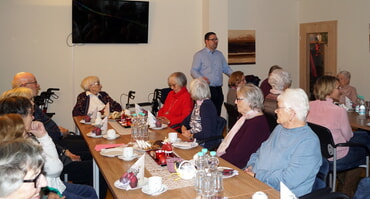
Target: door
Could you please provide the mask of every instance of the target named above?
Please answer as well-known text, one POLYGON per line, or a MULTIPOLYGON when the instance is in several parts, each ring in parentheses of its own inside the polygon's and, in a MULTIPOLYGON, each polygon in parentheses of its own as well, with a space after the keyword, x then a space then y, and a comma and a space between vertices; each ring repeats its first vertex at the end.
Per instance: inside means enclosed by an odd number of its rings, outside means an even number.
POLYGON ((307 23, 300 24, 300 88, 304 89, 308 95, 310 99, 313 99, 313 85, 317 78, 323 75, 328 75, 335 76, 337 67, 337 21, 328 21, 324 22, 307 23))

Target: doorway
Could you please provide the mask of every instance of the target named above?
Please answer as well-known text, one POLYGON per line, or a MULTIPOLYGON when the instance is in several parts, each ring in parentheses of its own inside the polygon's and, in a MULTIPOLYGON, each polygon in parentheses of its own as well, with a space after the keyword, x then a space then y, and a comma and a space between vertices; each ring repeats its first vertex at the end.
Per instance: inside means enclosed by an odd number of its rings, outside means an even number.
POLYGON ((300 24, 300 88, 305 90, 310 99, 313 99, 313 87, 314 83, 318 77, 325 75, 336 76, 337 60, 337 21, 327 21, 323 22, 308 23, 300 24))

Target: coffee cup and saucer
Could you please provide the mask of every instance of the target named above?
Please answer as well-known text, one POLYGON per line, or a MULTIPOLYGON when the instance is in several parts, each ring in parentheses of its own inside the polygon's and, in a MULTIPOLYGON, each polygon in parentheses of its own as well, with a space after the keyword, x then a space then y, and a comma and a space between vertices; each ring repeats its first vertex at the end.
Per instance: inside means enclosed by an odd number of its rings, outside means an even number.
POLYGON ((103 135, 104 138, 108 140, 113 140, 118 138, 119 136, 120 138, 120 135, 115 133, 117 132, 113 129, 109 129, 105 135, 103 135))
POLYGON ((119 155, 118 158, 123 160, 126 161, 131 161, 135 159, 136 157, 137 159, 136 153, 135 155, 133 147, 124 147, 123 149, 123 153, 120 157, 119 155))
POLYGON ((164 184, 162 184, 162 178, 159 176, 151 176, 153 177, 149 177, 148 182, 147 184, 143 186, 142 191, 144 193, 148 195, 154 196, 159 195, 167 191, 168 189, 168 187, 164 184))

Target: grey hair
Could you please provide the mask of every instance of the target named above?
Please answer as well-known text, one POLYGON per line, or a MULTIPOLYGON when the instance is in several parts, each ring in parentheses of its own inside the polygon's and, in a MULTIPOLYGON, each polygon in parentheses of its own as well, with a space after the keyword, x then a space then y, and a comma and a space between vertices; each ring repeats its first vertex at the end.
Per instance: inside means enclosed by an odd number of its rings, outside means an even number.
POLYGON ((176 72, 172 73, 169 77, 169 78, 174 77, 177 84, 178 85, 181 87, 183 87, 187 85, 187 79, 184 73, 180 72, 176 72))
POLYGON ((277 69, 273 71, 268 78, 268 82, 271 86, 273 89, 283 91, 291 86, 292 81, 290 73, 281 69, 277 69))
POLYGON ((343 75, 349 80, 351 79, 351 73, 347 71, 343 70, 344 71, 341 71, 337 74, 340 75, 340 74, 343 75))
POLYGON ((0 145, 0 179, 1 177, 0 186, 0 197, 6 197, 18 189, 22 185, 24 178, 29 171, 33 171, 38 172, 38 170, 41 170, 44 164, 44 158, 42 154, 42 149, 40 145, 36 145, 33 140, 22 138, 13 140, 1 142, 0 145))
POLYGON ((94 76, 87 76, 89 77, 85 77, 82 81, 80 87, 81 85, 81 87, 84 91, 88 91, 91 85, 95 83, 100 81, 99 78, 100 77, 94 76))
POLYGON ((190 84, 190 93, 193 100, 201 100, 206 99, 211 97, 210 90, 208 83, 202 78, 196 78, 198 79, 194 79, 190 84))
POLYGON ((263 103, 264 99, 263 96, 261 89, 253 84, 249 83, 245 85, 238 88, 237 91, 238 96, 240 96, 240 95, 246 99, 246 101, 250 103, 250 108, 253 110, 257 110, 261 111, 263 108, 263 103))
POLYGON ((290 108, 295 111, 297 119, 301 120, 302 121, 306 121, 306 119, 309 109, 309 103, 307 95, 303 89, 299 88, 288 88, 281 94, 277 98, 279 102, 282 102, 284 107, 289 108, 290 108))

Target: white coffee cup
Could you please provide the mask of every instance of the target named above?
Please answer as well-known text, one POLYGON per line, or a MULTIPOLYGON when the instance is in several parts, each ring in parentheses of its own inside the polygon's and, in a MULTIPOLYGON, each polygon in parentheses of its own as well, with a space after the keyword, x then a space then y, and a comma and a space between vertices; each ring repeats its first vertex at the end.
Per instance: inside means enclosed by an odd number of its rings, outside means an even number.
POLYGON ((159 191, 162 187, 162 178, 159 176, 151 176, 153 177, 149 177, 148 182, 148 189, 150 193, 155 193, 159 191))
POLYGON ((252 199, 268 199, 268 196, 263 192, 261 191, 257 191, 259 192, 255 192, 252 197, 252 199))
POLYGON ((134 152, 133 147, 127 147, 123 148, 123 157, 128 158, 129 158, 133 157, 134 153, 133 155, 134 152))
POLYGON ((177 140, 178 133, 176 132, 172 132, 168 133, 168 138, 171 143, 175 143, 177 140))
POLYGON ((114 129, 109 129, 107 132, 107 137, 113 139, 111 138, 115 138, 116 132, 114 129))

